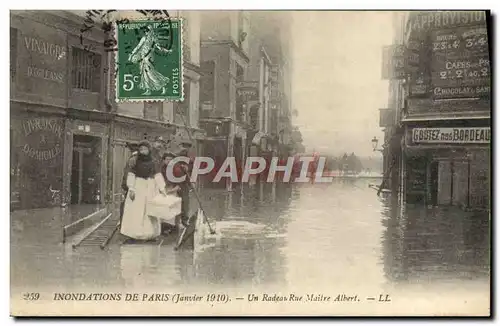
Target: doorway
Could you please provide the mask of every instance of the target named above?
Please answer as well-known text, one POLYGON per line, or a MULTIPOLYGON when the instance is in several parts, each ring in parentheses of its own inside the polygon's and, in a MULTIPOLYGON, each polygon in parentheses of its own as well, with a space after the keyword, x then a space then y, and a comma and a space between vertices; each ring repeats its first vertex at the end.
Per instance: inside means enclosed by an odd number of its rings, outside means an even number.
POLYGON ((438 197, 439 175, 439 162, 437 161, 432 161, 430 165, 430 203, 433 207, 438 205, 438 197))
POLYGON ((102 152, 101 138, 87 135, 73 135, 73 154, 72 165, 71 182, 70 186, 71 190, 71 204, 97 204, 101 202, 101 150, 102 152))

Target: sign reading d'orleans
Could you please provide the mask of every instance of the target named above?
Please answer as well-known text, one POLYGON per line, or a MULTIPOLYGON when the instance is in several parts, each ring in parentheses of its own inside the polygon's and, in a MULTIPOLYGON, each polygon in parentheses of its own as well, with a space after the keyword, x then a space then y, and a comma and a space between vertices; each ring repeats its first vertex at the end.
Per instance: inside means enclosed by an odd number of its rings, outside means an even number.
POLYGON ((412 142, 416 144, 435 143, 462 144, 466 143, 469 144, 489 144, 491 135, 490 131, 490 127, 472 127, 470 128, 414 128, 412 131, 412 142))

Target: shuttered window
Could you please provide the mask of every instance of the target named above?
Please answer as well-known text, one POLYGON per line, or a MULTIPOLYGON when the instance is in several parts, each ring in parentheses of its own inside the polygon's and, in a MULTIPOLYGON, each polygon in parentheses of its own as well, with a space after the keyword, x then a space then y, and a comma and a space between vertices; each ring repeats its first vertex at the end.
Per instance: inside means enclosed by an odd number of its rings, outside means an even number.
POLYGON ((74 47, 72 49, 72 88, 92 92, 100 92, 101 84, 101 66, 102 56, 98 53, 74 47))

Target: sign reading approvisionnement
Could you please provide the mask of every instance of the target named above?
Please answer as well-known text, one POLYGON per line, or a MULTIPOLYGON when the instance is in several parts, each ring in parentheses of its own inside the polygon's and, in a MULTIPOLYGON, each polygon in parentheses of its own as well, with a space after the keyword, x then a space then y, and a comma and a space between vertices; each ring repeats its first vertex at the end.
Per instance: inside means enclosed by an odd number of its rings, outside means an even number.
POLYGON ((471 128, 414 128, 412 131, 412 142, 416 144, 435 143, 458 143, 485 144, 490 143, 490 127, 475 127, 471 128))

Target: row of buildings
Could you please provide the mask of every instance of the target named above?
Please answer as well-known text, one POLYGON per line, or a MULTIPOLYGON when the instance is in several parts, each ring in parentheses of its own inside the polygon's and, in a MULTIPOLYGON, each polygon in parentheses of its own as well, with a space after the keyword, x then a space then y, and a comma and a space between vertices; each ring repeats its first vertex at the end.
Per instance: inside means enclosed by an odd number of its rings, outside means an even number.
POLYGON ((292 125, 291 104, 290 17, 284 12, 206 11, 169 11, 170 16, 183 18, 184 92, 184 102, 120 103, 115 102, 113 61, 114 53, 105 50, 106 31, 98 25, 82 34, 86 13, 73 11, 11 11, 10 38, 11 71, 10 78, 10 153, 11 205, 13 209, 26 209, 56 206, 61 204, 106 203, 116 200, 121 194, 122 173, 130 152, 127 144, 161 136, 179 145, 189 139, 184 123, 186 122, 194 139, 193 154, 213 157, 219 162, 229 156, 235 156, 237 161, 242 161, 249 155, 288 155, 293 131, 292 125))
POLYGON ((489 210, 490 204, 490 190, 491 160, 490 156, 491 124, 491 71, 490 60, 491 46, 488 41, 491 36, 491 27, 485 11, 415 11, 411 12, 395 12, 394 17, 394 43, 384 49, 383 77, 389 80, 389 107, 380 111, 380 126, 385 130, 385 141, 382 149, 384 156, 385 186, 398 195, 401 204, 424 204, 428 206, 455 206, 467 209, 489 210))

